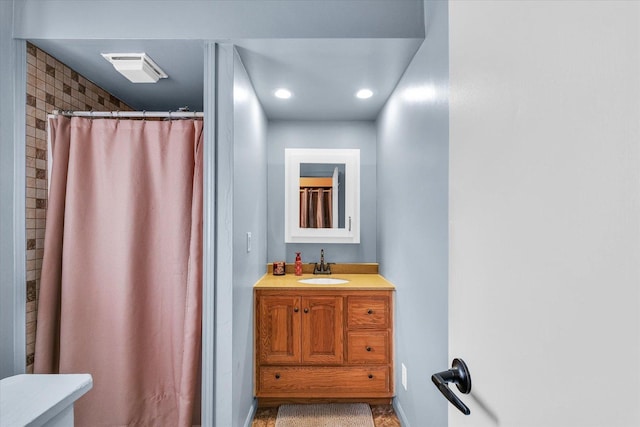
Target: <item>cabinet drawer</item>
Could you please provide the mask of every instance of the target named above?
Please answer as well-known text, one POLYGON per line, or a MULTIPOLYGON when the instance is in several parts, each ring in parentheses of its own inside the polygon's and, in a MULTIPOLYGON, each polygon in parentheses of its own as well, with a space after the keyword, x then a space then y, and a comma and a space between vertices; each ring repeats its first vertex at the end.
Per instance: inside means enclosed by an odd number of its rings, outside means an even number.
POLYGON ((342 394, 352 393, 361 395, 369 393, 382 393, 390 391, 390 382, 389 367, 382 367, 315 367, 311 368, 303 367, 260 367, 259 372, 259 394, 263 396, 283 394, 291 394, 324 397, 338 396, 342 394))
POLYGON ((349 332, 347 340, 347 359, 349 363, 377 363, 384 364, 389 362, 388 348, 390 348, 389 341, 389 333, 386 331, 369 331, 367 332, 349 332))
POLYGON ((349 328, 387 328, 389 324, 389 298, 385 296, 349 296, 347 301, 348 307, 347 311, 348 315, 348 320, 347 324, 349 328))

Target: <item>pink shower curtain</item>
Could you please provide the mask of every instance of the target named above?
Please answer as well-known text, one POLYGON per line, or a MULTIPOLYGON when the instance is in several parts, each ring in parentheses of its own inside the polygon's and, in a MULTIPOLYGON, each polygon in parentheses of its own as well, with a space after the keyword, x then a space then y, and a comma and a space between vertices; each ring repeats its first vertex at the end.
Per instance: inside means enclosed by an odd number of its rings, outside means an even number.
POLYGON ((76 426, 190 426, 198 393, 201 328, 202 235, 202 120, 151 121, 72 118, 58 117, 50 121, 54 158, 48 207, 37 325, 35 373, 91 373, 94 381, 93 389, 76 403, 76 426))

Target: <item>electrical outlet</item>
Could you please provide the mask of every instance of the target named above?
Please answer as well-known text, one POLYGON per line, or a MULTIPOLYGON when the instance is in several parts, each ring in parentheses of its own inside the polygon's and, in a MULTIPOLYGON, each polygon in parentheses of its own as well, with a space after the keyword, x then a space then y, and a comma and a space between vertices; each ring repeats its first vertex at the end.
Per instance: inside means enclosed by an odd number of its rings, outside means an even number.
POLYGON ((246 234, 247 242, 247 252, 251 252, 251 243, 252 236, 251 232, 247 232, 246 234))
POLYGON ((405 365, 403 364, 405 363, 401 363, 401 379, 402 385, 405 391, 407 390, 407 370, 405 365))

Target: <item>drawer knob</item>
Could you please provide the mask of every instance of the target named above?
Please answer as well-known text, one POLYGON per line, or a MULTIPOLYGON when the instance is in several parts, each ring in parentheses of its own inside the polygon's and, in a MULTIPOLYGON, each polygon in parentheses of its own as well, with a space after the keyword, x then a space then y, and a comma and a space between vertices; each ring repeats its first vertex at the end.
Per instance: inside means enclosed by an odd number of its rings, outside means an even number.
POLYGON ((280 379, 280 374, 278 373, 275 374, 275 379, 280 379))
POLYGON ((295 307, 293 311, 296 313, 299 312, 299 308, 297 307, 295 307))
POLYGON ((368 309, 367 314, 371 315, 372 313, 373 315, 373 310, 372 309, 368 309))
POLYGON ((303 313, 308 313, 309 311, 308 307, 307 309, 306 307, 303 311, 305 312, 303 313))
POLYGON ((369 374, 368 377, 369 379, 373 379, 373 375, 371 374, 369 374))
POLYGON ((372 351, 372 349, 369 345, 368 347, 367 345, 366 350, 368 352, 372 351))

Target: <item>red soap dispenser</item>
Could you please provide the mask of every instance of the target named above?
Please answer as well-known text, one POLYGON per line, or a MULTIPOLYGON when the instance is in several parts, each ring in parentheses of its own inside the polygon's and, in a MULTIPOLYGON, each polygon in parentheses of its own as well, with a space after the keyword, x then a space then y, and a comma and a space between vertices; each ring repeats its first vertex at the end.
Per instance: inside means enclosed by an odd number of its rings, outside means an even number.
POLYGON ((300 252, 296 252, 295 267, 295 275, 298 276, 302 276, 302 263, 301 259, 300 252))

